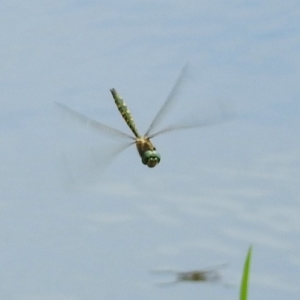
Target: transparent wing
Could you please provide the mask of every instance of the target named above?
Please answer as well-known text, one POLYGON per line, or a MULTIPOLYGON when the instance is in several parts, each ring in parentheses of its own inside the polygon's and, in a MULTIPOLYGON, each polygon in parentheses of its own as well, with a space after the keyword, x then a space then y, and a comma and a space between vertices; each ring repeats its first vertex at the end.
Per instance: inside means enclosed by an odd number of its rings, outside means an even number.
MULTIPOLYGON (((166 115, 175 104, 179 104, 178 99, 181 95, 186 82, 189 65, 187 62, 181 71, 167 99, 155 117, 147 131, 145 136, 152 138, 156 136, 161 134, 179 130, 203 127, 209 126, 225 122, 232 120, 235 116, 232 111, 229 107, 225 107, 224 103, 216 101, 208 103, 210 106, 214 107, 214 111, 209 113, 204 110, 200 110, 201 98, 200 101, 193 104, 197 104, 197 107, 191 107, 188 101, 180 102, 182 106, 183 104, 182 110, 192 110, 192 113, 188 114, 188 116, 179 121, 167 126, 162 129, 155 132, 158 126, 164 119, 166 115)), ((197 90, 196 93, 189 96, 195 98, 191 100, 197 101, 197 90)))
POLYGON ((235 117, 234 113, 219 102, 218 103, 219 112, 215 114, 216 115, 212 117, 210 116, 206 118, 195 115, 190 116, 190 118, 180 121, 179 122, 166 127, 148 136, 150 138, 152 138, 158 135, 166 133, 173 131, 175 131, 194 128, 198 128, 210 126, 215 125, 226 122, 231 120, 235 117))
POLYGON ((135 138, 134 137, 119 130, 106 125, 101 123, 86 116, 74 110, 63 104, 56 102, 55 102, 58 107, 69 117, 85 126, 86 128, 90 128, 107 135, 109 137, 120 137, 128 139, 135 140, 135 138))
POLYGON ((145 136, 150 137, 148 136, 153 136, 153 132, 161 122, 168 111, 173 102, 175 95, 178 95, 180 89, 182 85, 183 81, 188 69, 188 63, 186 63, 186 64, 181 71, 172 89, 165 102, 161 108, 156 115, 145 134, 145 136))
POLYGON ((74 151, 70 151, 70 146, 68 151, 66 147, 62 150, 61 159, 61 164, 60 169, 63 176, 63 181, 67 188, 76 189, 81 187, 84 185, 93 185, 99 181, 105 175, 108 168, 123 151, 133 143, 129 144, 122 144, 118 146, 114 145, 112 148, 110 144, 110 146, 106 148, 98 147, 84 147, 84 151, 78 151, 78 148, 74 151))

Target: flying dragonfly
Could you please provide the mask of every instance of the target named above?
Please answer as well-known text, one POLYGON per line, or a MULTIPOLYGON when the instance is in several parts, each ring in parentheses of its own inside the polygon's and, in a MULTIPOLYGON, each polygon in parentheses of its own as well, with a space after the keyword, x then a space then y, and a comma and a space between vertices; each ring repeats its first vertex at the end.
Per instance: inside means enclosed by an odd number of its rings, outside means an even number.
POLYGON ((162 122, 163 118, 173 103, 176 95, 178 92, 187 71, 188 65, 187 63, 180 73, 168 97, 154 118, 148 129, 144 135, 140 135, 134 121, 133 117, 123 99, 114 88, 110 89, 111 94, 120 113, 133 134, 133 136, 101 123, 86 116, 70 108, 63 104, 55 103, 67 113, 87 126, 95 129, 99 132, 107 133, 112 136, 117 136, 131 140, 133 141, 125 145, 122 150, 134 144, 135 144, 141 159, 142 163, 150 168, 154 167, 160 163, 161 159, 160 155, 151 141, 151 139, 158 135, 172 131, 197 127, 202 127, 226 121, 226 120, 231 118, 228 114, 223 112, 221 117, 216 120, 208 120, 204 121, 198 120, 181 124, 177 124, 166 127, 163 129, 155 131, 158 125, 162 122))

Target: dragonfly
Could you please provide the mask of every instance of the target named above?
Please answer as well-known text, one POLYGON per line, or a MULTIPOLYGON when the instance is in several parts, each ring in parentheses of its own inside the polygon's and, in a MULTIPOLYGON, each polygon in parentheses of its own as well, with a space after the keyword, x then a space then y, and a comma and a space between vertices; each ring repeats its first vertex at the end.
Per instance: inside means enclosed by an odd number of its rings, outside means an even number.
MULTIPOLYGON (((202 282, 221 282, 221 276, 219 272, 220 268, 225 266, 228 264, 223 264, 217 267, 199 270, 185 271, 181 271, 165 270, 153 271, 156 273, 174 274, 176 276, 174 280, 172 281, 159 283, 159 285, 163 286, 164 285, 176 284, 182 282, 195 282, 193 283, 202 282)), ((232 287, 232 285, 227 283, 222 283, 227 287, 232 287)))
POLYGON ((164 128, 160 130, 156 130, 157 127, 161 122, 173 103, 185 77, 188 67, 188 62, 181 71, 173 87, 166 100, 154 118, 144 135, 140 134, 135 123, 132 115, 125 102, 116 89, 112 88, 110 91, 117 107, 121 115, 133 134, 134 135, 130 135, 117 129, 99 122, 84 115, 63 104, 55 102, 57 105, 67 113, 87 126, 95 129, 99 132, 105 132, 112 136, 118 136, 123 138, 132 140, 131 142, 126 144, 122 149, 123 150, 131 145, 135 144, 142 163, 150 168, 157 166, 161 160, 161 156, 157 151, 151 140, 153 138, 159 135, 167 133, 172 131, 197 127, 202 127, 225 121, 229 117, 225 114, 223 114, 222 118, 217 120, 204 121, 188 122, 185 124, 175 124, 164 128))

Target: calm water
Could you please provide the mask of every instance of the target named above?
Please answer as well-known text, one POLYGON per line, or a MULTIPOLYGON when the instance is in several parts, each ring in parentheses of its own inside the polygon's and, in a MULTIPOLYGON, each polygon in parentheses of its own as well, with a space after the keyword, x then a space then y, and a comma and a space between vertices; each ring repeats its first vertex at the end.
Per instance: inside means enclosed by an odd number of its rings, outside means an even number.
MULTIPOLYGON (((101 298, 120 299, 185 299, 212 298, 237 299, 242 266, 248 246, 252 244, 254 248, 251 281, 251 298, 296 299, 299 294, 297 279, 299 272, 299 200, 297 194, 299 190, 299 158, 297 153, 282 153, 277 147, 271 154, 264 154, 266 143, 252 151, 248 149, 244 159, 234 159, 234 155, 229 155, 226 162, 221 140, 215 141, 219 131, 232 130, 238 126, 234 123, 200 133, 196 130, 189 132, 188 136, 197 135, 207 141, 201 156, 198 149, 190 150, 189 155, 198 159, 196 164, 191 159, 174 166, 171 159, 176 160, 176 156, 185 154, 184 148, 168 155, 168 147, 162 145, 161 152, 165 154, 165 159, 157 168, 150 170, 141 164, 134 148, 127 149, 105 172, 81 168, 83 164, 69 157, 73 174, 62 167, 59 150, 49 140, 49 135, 43 136, 44 130, 36 130, 34 134, 26 135, 26 130, 11 143, 4 143, 6 154, 1 163, 7 175, 2 181, 1 200, 1 265, 1 295, 7 299, 97 299, 101 298), (187 271, 218 266, 228 262, 226 267, 220 269, 221 283, 182 283, 172 286, 160 287, 158 283, 172 281, 176 277, 166 274, 154 274, 155 270, 187 271), (83 174, 97 176, 96 182, 85 180, 83 174), (38 148, 28 141, 38 140, 38 148), (224 287, 223 283, 233 284, 231 288, 224 287), (263 155, 252 155, 255 151, 263 155)), ((179 137, 182 142, 187 143, 189 138, 182 132, 179 137)), ((243 151, 244 143, 236 143, 237 151, 243 151)), ((159 144, 163 145, 164 140, 160 139, 159 144)), ((263 140, 264 136, 257 134, 263 140)))
POLYGON ((158 299, 238 299, 238 289, 244 260, 249 245, 253 244, 253 262, 251 276, 250 299, 298 300, 300 296, 300 202, 299 81, 300 73, 299 50, 299 1, 275 2, 270 0, 245 2, 202 1, 172 2, 165 1, 139 2, 54 1, 4 1, 0 11, 1 60, 0 81, 0 298, 5 300, 158 299), (53 102, 58 101, 120 129, 127 130, 112 101, 109 89, 115 87, 124 98, 143 132, 167 96, 181 68, 189 60, 193 69, 192 76, 188 78, 193 86, 181 94, 181 106, 170 113, 169 121, 178 121, 189 109, 193 117, 207 116, 207 108, 221 100, 236 112, 237 118, 231 122, 212 127, 157 137, 154 142, 162 157, 161 165, 151 170, 142 165, 134 147, 127 149, 113 161, 109 156, 118 145, 105 139, 100 135, 63 124, 53 102), (174 274, 155 274, 156 270, 188 271, 221 266, 221 283, 183 283, 161 287, 159 283, 174 281, 174 274))

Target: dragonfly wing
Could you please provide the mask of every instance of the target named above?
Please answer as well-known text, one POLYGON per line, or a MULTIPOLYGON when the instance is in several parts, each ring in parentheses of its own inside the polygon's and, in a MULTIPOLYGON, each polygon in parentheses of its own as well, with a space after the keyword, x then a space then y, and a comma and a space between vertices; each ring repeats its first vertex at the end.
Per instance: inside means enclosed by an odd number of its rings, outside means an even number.
POLYGON ((90 185, 98 182, 105 173, 109 166, 110 166, 120 153, 132 144, 133 143, 127 144, 122 144, 118 146, 104 148, 102 147, 83 148, 83 152, 78 150, 77 148, 75 152, 72 152, 66 148, 64 148, 62 156, 63 160, 63 167, 62 171, 66 182, 70 188, 75 187, 87 184, 90 185))
POLYGON ((134 137, 119 130, 106 125, 101 123, 86 116, 74 110, 63 104, 56 102, 55 102, 58 107, 62 110, 63 110, 66 115, 76 121, 88 128, 91 128, 97 131, 105 134, 110 137, 116 136, 129 139, 134 140, 134 137))
POLYGON ((147 137, 152 138, 158 135, 166 133, 173 131, 183 130, 186 129, 206 127, 216 125, 222 123, 227 122, 235 118, 235 114, 230 110, 223 105, 222 103, 218 102, 219 113, 214 114, 214 116, 210 116, 205 118, 202 118, 197 115, 191 115, 190 117, 171 125, 164 128, 147 137))
POLYGON ((176 284, 180 283, 179 282, 178 280, 172 280, 174 281, 170 281, 164 282, 156 283, 156 286, 163 287, 170 286, 176 284))
POLYGON ((120 146, 112 148, 110 147, 107 149, 102 149, 99 151, 93 151, 93 154, 94 166, 99 169, 101 168, 102 169, 110 165, 113 160, 121 153, 127 148, 135 143, 136 142, 132 142, 128 144, 121 144, 120 146))
POLYGON ((181 71, 172 89, 165 102, 161 108, 156 115, 148 129, 145 134, 145 136, 151 136, 153 132, 161 122, 163 118, 172 104, 174 99, 175 95, 178 95, 180 89, 188 69, 188 64, 187 62, 181 71))

